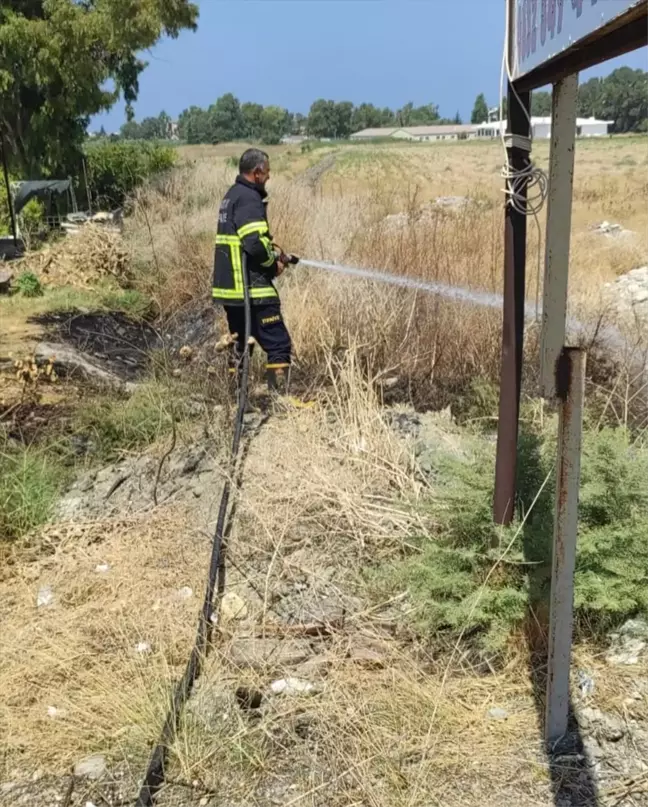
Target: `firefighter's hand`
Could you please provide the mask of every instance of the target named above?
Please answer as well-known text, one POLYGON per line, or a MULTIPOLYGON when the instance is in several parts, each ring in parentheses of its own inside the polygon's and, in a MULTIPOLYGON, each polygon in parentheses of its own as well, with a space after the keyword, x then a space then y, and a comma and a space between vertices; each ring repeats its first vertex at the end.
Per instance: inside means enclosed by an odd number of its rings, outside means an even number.
POLYGON ((286 266, 282 261, 278 260, 277 260, 277 264, 276 275, 278 278, 284 271, 286 266))

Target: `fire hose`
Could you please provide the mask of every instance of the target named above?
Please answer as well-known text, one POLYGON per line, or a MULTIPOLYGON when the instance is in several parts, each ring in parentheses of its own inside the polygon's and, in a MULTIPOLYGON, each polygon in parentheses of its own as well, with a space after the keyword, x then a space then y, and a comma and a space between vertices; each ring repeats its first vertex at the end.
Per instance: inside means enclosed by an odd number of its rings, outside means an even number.
MULTIPOLYGON (((164 783, 168 749, 174 738, 181 713, 201 672, 211 641, 213 628, 217 621, 220 603, 225 587, 225 532, 232 482, 236 474, 245 414, 247 407, 250 354, 251 318, 249 281, 245 253, 243 259, 243 281, 245 325, 243 354, 240 358, 240 370, 237 409, 230 455, 230 467, 223 488, 211 550, 209 570, 203 603, 198 623, 196 638, 183 675, 175 688, 171 704, 166 716, 159 739, 150 756, 144 779, 136 803, 136 807, 152 807, 158 792, 164 783)), ((300 259, 295 255, 285 252, 278 245, 274 245, 276 259, 285 265, 298 263, 300 259)))
POLYGON ((135 807, 152 807, 157 793, 163 784, 165 777, 165 766, 169 747, 174 738, 181 713, 199 676, 211 642, 213 626, 217 621, 220 603, 225 585, 225 528, 232 483, 236 473, 248 396, 248 384, 250 353, 249 346, 251 331, 251 320, 249 282, 244 254, 243 259, 243 279, 245 326, 245 335, 238 392, 238 402, 231 448, 229 473, 224 483, 211 550, 209 570, 203 603, 198 623, 196 638, 183 675, 175 689, 171 705, 167 713, 159 739, 150 756, 143 783, 135 807), (214 604, 214 593, 218 596, 214 604))

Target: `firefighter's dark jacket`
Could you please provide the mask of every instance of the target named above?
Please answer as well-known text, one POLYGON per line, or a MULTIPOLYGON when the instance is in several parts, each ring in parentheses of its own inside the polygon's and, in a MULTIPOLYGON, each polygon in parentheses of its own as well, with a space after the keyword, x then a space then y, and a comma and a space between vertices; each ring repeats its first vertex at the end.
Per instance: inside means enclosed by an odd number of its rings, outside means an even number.
POLYGON ((272 281, 276 277, 277 266, 268 225, 265 199, 267 194, 264 190, 239 175, 235 183, 229 190, 220 205, 215 250, 213 282, 213 297, 216 302, 226 305, 243 305, 243 254, 245 254, 249 280, 251 304, 259 304, 276 300, 278 296, 272 281))

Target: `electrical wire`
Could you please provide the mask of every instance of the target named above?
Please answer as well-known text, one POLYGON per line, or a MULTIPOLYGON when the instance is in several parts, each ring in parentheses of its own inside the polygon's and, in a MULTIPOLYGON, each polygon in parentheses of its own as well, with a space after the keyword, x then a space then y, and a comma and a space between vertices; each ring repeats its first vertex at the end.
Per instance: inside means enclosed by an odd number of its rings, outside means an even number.
POLYGON ((546 172, 527 156, 524 167, 517 169, 512 166, 509 159, 507 136, 511 146, 521 148, 530 154, 533 142, 533 127, 531 117, 526 107, 522 102, 516 90, 511 70, 509 41, 510 35, 510 15, 511 3, 507 1, 505 16, 505 33, 500 75, 499 124, 500 135, 504 152, 504 163, 501 174, 505 182, 504 192, 511 207, 521 215, 533 216, 538 231, 538 262, 536 278, 535 301, 536 322, 539 318, 540 309, 539 300, 539 292, 542 261, 542 233, 539 216, 548 195, 548 178, 546 172), (503 123, 504 81, 505 75, 512 93, 523 111, 528 122, 529 137, 506 134, 503 123))

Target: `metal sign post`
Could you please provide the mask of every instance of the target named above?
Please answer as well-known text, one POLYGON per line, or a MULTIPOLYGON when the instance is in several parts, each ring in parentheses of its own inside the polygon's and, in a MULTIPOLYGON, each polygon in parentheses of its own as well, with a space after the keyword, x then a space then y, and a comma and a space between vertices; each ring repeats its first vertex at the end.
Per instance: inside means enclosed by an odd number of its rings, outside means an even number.
MULTIPOLYGON (((497 448, 495 478, 494 519, 497 524, 510 524, 514 513, 516 478, 518 428, 521 388, 524 330, 527 219, 523 211, 513 204, 509 195, 506 206, 505 220, 503 318, 497 448)), ((508 130, 513 137, 507 150, 509 164, 513 171, 522 171, 529 158, 529 151, 520 144, 530 136, 529 125, 530 93, 516 94, 509 85, 508 100, 508 130)), ((526 184, 515 189, 526 198, 526 184)))
POLYGON ((564 736, 567 730, 569 710, 569 682, 573 618, 574 577, 576 557, 581 448, 586 358, 585 352, 576 348, 565 348, 559 357, 556 368, 556 393, 560 401, 552 568, 545 733, 545 740, 553 742, 564 736))
POLYGON ((554 381, 557 361, 565 342, 571 221, 573 186, 578 76, 574 75, 561 80, 554 85, 552 97, 552 114, 546 232, 545 267, 543 294, 540 381, 542 397, 549 399, 555 396, 554 381))
MULTIPOLYGON (((541 386, 543 397, 559 399, 560 421, 550 604, 549 648, 545 736, 551 742, 566 733, 569 710, 569 678, 573 617, 573 593, 576 553, 580 460, 585 374, 585 354, 580 350, 564 347, 566 321, 578 71, 648 44, 648 0, 506 0, 508 13, 509 83, 510 132, 515 134, 512 98, 519 97, 528 105, 528 92, 553 83, 552 120, 541 353, 541 386)), ((496 523, 508 523, 512 516, 515 493, 515 470, 519 404, 522 337, 516 325, 523 301, 518 300, 520 277, 524 288, 524 258, 515 250, 523 241, 523 224, 515 222, 508 207, 506 215, 504 318, 494 515, 496 523)), ((509 170, 513 169, 514 149, 509 150, 509 170)))

